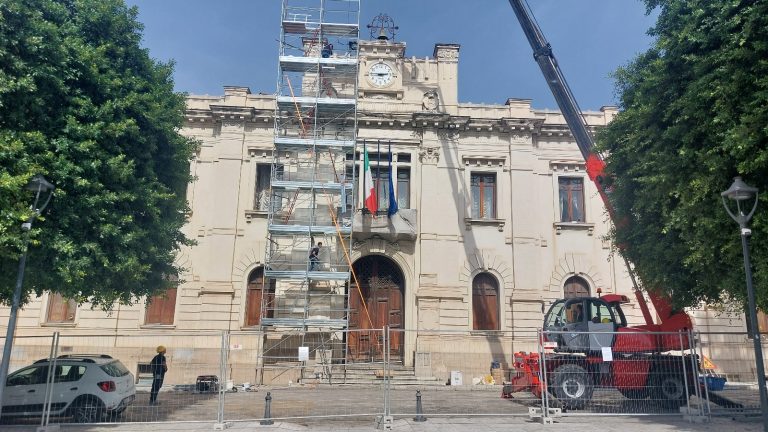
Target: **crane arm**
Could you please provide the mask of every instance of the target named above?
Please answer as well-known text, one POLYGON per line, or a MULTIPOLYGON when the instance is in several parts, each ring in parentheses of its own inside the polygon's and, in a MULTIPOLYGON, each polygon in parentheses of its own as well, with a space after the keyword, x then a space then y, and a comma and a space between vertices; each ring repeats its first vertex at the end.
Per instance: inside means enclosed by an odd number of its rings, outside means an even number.
MULTIPOLYGON (((568 85, 549 44, 525 4, 525 0, 508 0, 533 51, 533 57, 539 66, 548 85, 572 133, 580 151, 586 162, 586 172, 595 185, 612 220, 617 223, 615 211, 603 181, 605 164, 601 156, 595 152, 595 144, 585 119, 579 106, 568 85)), ((676 311, 672 309, 669 299, 656 293, 648 293, 661 320, 660 326, 665 329, 672 328, 676 329, 692 328, 690 317, 683 311, 676 311)), ((634 288, 636 298, 647 325, 653 327, 654 321, 643 294, 640 289, 629 261, 624 257, 634 288)))

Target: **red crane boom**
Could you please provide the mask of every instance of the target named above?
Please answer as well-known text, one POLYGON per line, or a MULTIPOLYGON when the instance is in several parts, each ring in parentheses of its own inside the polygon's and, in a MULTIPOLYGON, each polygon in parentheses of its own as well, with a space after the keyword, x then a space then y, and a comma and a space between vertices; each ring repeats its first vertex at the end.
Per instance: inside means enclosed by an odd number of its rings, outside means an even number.
MULTIPOLYGON (((618 223, 604 180, 605 161, 596 151, 593 138, 589 131, 587 123, 568 85, 549 44, 524 3, 524 0, 508 0, 533 50, 533 57, 539 66, 550 89, 571 131, 586 163, 586 170, 590 179, 595 185, 614 223, 618 223)), ((629 261, 624 257, 634 288, 636 298, 647 325, 638 328, 650 331, 673 332, 693 329, 692 320, 685 311, 674 309, 669 298, 655 290, 648 290, 649 297, 659 317, 659 324, 655 323, 642 291, 639 286, 629 261)), ((672 346, 680 346, 678 338, 670 338, 672 346)), ((663 341, 658 342, 663 351, 667 344, 663 341)))

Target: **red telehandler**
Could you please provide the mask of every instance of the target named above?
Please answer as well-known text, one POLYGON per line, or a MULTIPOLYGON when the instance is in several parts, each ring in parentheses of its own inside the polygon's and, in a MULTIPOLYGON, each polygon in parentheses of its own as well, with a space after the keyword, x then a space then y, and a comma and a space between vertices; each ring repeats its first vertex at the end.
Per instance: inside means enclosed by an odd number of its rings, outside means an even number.
MULTIPOLYGON (((627 296, 612 294, 599 297, 587 297, 560 299, 553 303, 544 317, 543 340, 554 346, 554 352, 544 354, 543 369, 547 376, 541 377, 540 354, 516 352, 514 361, 516 376, 504 388, 503 395, 507 397, 518 391, 530 391, 540 397, 545 390, 556 397, 565 408, 581 408, 591 399, 595 386, 613 387, 629 398, 638 399, 649 397, 671 406, 678 406, 684 402, 688 391, 694 392, 695 388, 693 368, 699 368, 698 358, 681 353, 690 348, 689 334, 693 327, 690 316, 684 311, 674 309, 669 298, 649 290, 648 295, 659 318, 659 323, 655 323, 643 293, 639 288, 629 263, 625 258, 634 287, 636 299, 645 320, 645 325, 629 326, 620 305, 629 303, 627 296), (603 360, 603 347, 610 347, 613 358, 609 363, 603 360)), ((612 219, 617 223, 604 181, 604 161, 594 150, 594 142, 576 101, 569 88, 548 43, 522 0, 508 0, 533 50, 533 55, 543 74, 586 162, 586 172, 595 185, 612 219)))

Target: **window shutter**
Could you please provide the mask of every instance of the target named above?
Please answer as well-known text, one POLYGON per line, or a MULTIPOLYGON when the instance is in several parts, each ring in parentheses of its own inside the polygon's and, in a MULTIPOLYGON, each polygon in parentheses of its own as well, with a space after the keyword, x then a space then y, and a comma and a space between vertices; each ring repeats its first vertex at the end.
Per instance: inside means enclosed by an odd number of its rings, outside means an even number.
POLYGON ((174 321, 175 308, 177 292, 177 288, 172 288, 167 290, 165 294, 152 297, 150 302, 147 306, 145 318, 145 324, 159 324, 172 325, 174 321))
POLYGON ((486 273, 480 273, 473 280, 473 294, 472 298, 473 312, 473 330, 499 330, 499 312, 498 283, 494 277, 486 273))
POLYGON ((46 321, 52 323, 69 323, 74 322, 75 315, 77 307, 77 303, 73 300, 63 298, 62 294, 56 293, 50 293, 49 295, 47 315, 46 321))

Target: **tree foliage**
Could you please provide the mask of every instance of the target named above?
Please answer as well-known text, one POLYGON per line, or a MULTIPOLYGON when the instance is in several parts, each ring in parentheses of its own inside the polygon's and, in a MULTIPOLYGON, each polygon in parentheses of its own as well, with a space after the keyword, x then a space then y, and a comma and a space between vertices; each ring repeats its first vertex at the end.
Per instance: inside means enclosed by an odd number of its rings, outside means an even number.
MULTIPOLYGON (((735 175, 741 175, 748 184, 768 193, 768 0, 645 0, 648 11, 657 10, 660 17, 649 33, 656 38, 654 46, 615 74, 622 111, 598 138, 600 149, 608 155, 607 164, 613 187, 612 197, 620 222, 615 230, 617 244, 626 245, 622 252, 633 262, 645 286, 668 291, 677 306, 691 306, 704 302, 711 304, 744 302, 746 295, 739 227, 726 213, 721 202, 720 192, 727 189, 735 175)), ((751 250, 755 287, 760 308, 768 311, 768 201, 762 195, 752 222, 751 250)))
POLYGON ((66 297, 108 308, 116 301, 128 303, 143 295, 160 292, 169 286, 179 269, 173 264, 177 249, 190 241, 180 231, 185 219, 185 192, 189 179, 189 161, 195 143, 177 133, 183 122, 184 95, 173 92, 172 64, 154 61, 140 45, 142 28, 135 8, 129 8, 120 0, 0 0, 0 301, 8 302, 14 287, 22 241, 21 223, 30 216, 31 195, 22 189, 33 174, 41 173, 56 186, 55 196, 41 218, 34 222, 25 276, 24 297, 47 290, 58 291, 66 297))

